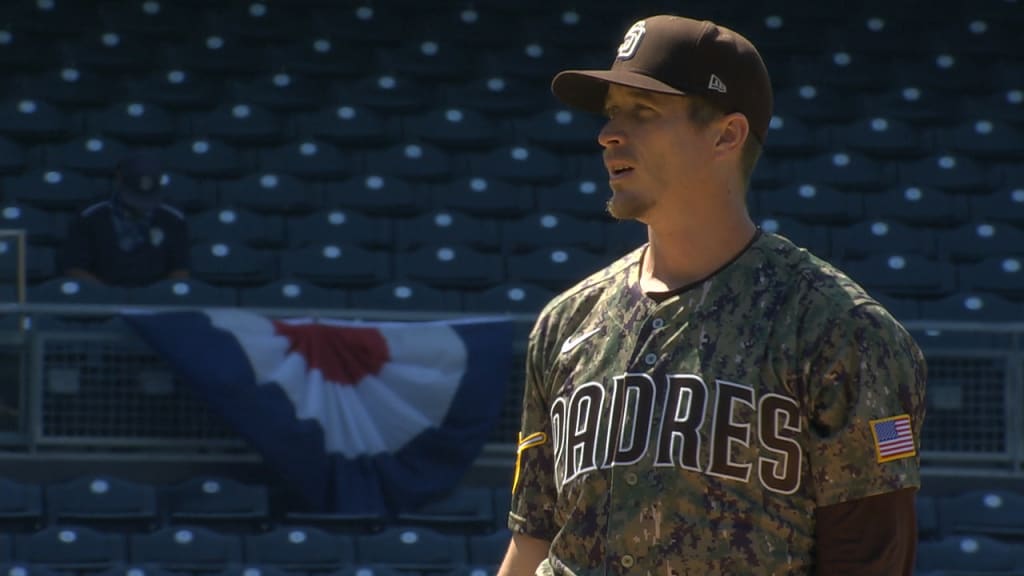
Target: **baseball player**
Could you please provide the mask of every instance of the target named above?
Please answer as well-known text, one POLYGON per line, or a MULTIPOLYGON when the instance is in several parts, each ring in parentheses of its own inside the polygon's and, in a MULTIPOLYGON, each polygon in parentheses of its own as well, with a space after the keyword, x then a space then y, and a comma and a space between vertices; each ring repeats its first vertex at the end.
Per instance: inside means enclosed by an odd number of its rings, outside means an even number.
POLYGON ((607 209, 614 217, 646 223, 650 241, 553 299, 539 316, 529 338, 526 387, 509 522, 513 536, 499 575, 549 574, 910 576, 916 547, 915 493, 919 483, 919 438, 924 415, 925 361, 908 332, 874 299, 839 270, 780 236, 759 230, 747 214, 745 192, 768 129, 773 103, 769 74, 756 48, 740 34, 714 23, 672 16, 654 16, 632 24, 618 48, 610 70, 572 70, 559 73, 551 84, 554 94, 571 107, 606 115, 607 121, 599 135, 612 193, 607 209))

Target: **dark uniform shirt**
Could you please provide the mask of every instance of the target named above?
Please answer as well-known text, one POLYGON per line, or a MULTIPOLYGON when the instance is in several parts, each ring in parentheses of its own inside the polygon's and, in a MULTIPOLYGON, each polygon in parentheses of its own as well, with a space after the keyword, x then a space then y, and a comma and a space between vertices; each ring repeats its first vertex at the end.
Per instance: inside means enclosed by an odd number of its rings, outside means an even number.
POLYGON ((115 220, 116 206, 109 200, 88 206, 71 222, 59 267, 65 272, 72 268, 80 268, 90 272, 104 283, 125 286, 137 286, 146 285, 166 278, 170 272, 180 269, 189 269, 190 255, 187 226, 183 214, 173 207, 163 204, 157 208, 148 225, 143 228, 138 242, 127 241, 115 220))

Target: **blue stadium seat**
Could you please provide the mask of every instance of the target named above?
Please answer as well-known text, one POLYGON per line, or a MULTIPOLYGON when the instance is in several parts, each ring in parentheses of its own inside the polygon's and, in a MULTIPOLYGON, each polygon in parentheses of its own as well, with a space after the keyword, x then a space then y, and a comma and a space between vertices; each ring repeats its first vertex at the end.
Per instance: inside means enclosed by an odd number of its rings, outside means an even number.
POLYGON ((890 254, 874 254, 862 260, 850 260, 843 263, 843 267, 853 278, 870 291, 897 296, 930 296, 934 297, 950 295, 955 289, 955 271, 951 263, 914 254, 890 254))
POLYGON ((88 117, 87 124, 97 132, 111 136, 127 143, 141 145, 166 145, 172 141, 177 133, 174 119, 166 108, 157 103, 137 100, 127 100, 111 103, 101 110, 93 113, 88 117))
POLYGON ((377 111, 367 106, 343 102, 337 105, 321 108, 312 112, 294 114, 293 119, 296 132, 300 137, 323 140, 344 148, 360 148, 374 146, 381 146, 397 141, 399 132, 399 117, 377 111))
POLYGON ((573 61, 564 51, 553 45, 553 38, 546 36, 545 40, 550 42, 528 40, 522 44, 506 45, 483 54, 483 68, 487 73, 504 77, 518 78, 528 82, 550 82, 551 78, 568 62, 573 61))
POLYGON ((514 145, 500 147, 483 155, 470 158, 470 168, 473 174, 486 174, 510 182, 520 184, 549 185, 557 183, 563 176, 565 168, 559 157, 547 152, 541 148, 514 145))
POLYGON ((406 133, 408 137, 452 150, 470 150, 493 147, 498 141, 497 125, 492 118, 476 110, 452 106, 433 108, 410 117, 404 121, 406 133))
POLYGON ((407 220, 394 220, 397 233, 395 245, 400 251, 427 245, 450 244, 466 246, 484 251, 495 251, 501 246, 498 228, 492 220, 472 216, 464 213, 443 209, 428 212, 407 220))
POLYGON ((765 217, 756 219, 757 224, 763 231, 778 234, 788 239, 798 246, 806 249, 818 257, 830 257, 832 253, 832 245, 829 233, 829 228, 825 226, 809 224, 790 218, 765 217))
POLYGON ((918 492, 915 496, 915 508, 917 523, 919 541, 924 540, 932 540, 940 537, 940 532, 938 511, 935 496, 925 494, 918 492))
POLYGON ((984 294, 961 291, 935 300, 922 300, 920 304, 921 315, 922 319, 929 320, 963 321, 968 322, 1018 322, 1024 320, 1024 312, 1018 302, 1013 302, 995 294, 984 294))
POLYGON ((359 104, 383 113, 398 114, 410 114, 423 109, 426 104, 429 91, 424 85, 409 77, 385 73, 363 77, 351 82, 335 83, 330 101, 340 101, 346 104, 359 104))
POLYGON ((242 540, 240 535, 232 533, 222 533, 200 526, 166 526, 158 530, 146 533, 134 533, 129 536, 130 557, 133 562, 157 563, 166 569, 176 571, 221 571, 230 563, 238 563, 244 560, 242 540))
POLYGON ((899 168, 899 180, 902 184, 916 186, 926 186, 958 193, 978 193, 989 188, 995 183, 991 182, 988 172, 979 164, 968 157, 949 154, 941 154, 901 164, 899 168))
POLYGON ((217 204, 216 182, 209 180, 200 180, 181 173, 170 172, 166 174, 166 182, 163 187, 164 195, 168 203, 183 210, 190 216, 197 213, 214 208, 217 204))
POLYGON ((85 280, 64 277, 60 275, 28 287, 27 296, 29 301, 39 303, 66 304, 97 304, 118 305, 129 301, 129 291, 125 288, 97 283, 85 280))
POLYGON ((358 536, 356 544, 357 562, 388 566, 402 570, 441 571, 453 568, 466 562, 467 556, 465 535, 457 534, 448 535, 427 528, 400 526, 393 526, 378 533, 358 536))
POLYGON ((863 220, 845 227, 837 227, 832 230, 832 255, 841 259, 861 258, 874 254, 893 252, 919 254, 927 256, 935 256, 934 238, 929 228, 916 228, 902 223, 883 220, 863 220))
POLYGON ((965 116, 969 118, 990 118, 1001 121, 1013 123, 1019 126, 1024 120, 1024 89, 1020 86, 1011 86, 1006 89, 991 92, 986 94, 969 96, 965 96, 965 116))
POLYGON ((329 308, 341 308, 347 304, 347 293, 341 290, 324 288, 300 279, 292 278, 281 278, 267 284, 251 287, 240 287, 239 292, 239 305, 243 307, 262 308, 297 308, 306 309, 329 308))
MULTIPOLYGON (((26 167, 28 160, 27 150, 18 143, 4 136, 0 136, 0 175, 12 175, 22 172, 26 167)), ((0 198, 3 198, 2 189, 0 189, 0 198)))
POLYGON ((430 144, 407 141, 385 149, 367 151, 366 156, 366 169, 369 173, 421 182, 430 181, 436 182, 446 180, 452 173, 452 157, 447 152, 430 144))
POLYGON ((247 42, 234 31, 225 28, 210 30, 201 30, 186 36, 180 40, 162 43, 159 59, 166 67, 193 70, 206 75, 226 77, 257 73, 265 65, 260 46, 247 42))
POLYGON ((456 210, 477 216, 494 217, 514 217, 528 213, 534 207, 533 194, 528 187, 510 183, 487 176, 474 175, 439 184, 434 187, 432 203, 436 208, 456 210))
POLYGON ((770 145, 770 149, 773 155, 789 157, 802 157, 819 152, 822 146, 821 130, 795 116, 774 115, 769 124, 769 131, 766 138, 770 145))
POLYGON ((16 28, 25 30, 40 36, 46 36, 53 40, 81 35, 88 30, 94 30, 99 28, 98 14, 83 5, 45 2, 20 2, 12 5, 6 15, 16 28))
POLYGON ((371 215, 378 215, 391 218, 415 215, 423 211, 430 201, 429 196, 400 178, 387 176, 375 172, 364 176, 359 176, 340 182, 327 182, 324 194, 325 207, 359 210, 371 215))
POLYGON ((419 282, 403 281, 394 281, 365 289, 353 290, 350 295, 350 303, 353 308, 361 310, 377 310, 426 311, 442 311, 449 312, 461 310, 462 304, 459 292, 451 290, 438 290, 419 282))
POLYGON ((464 79, 470 76, 473 68, 472 56, 463 50, 457 38, 449 36, 440 30, 426 30, 421 37, 403 41, 398 45, 386 51, 383 56, 395 72, 423 82, 426 84, 464 79))
POLYGON ((112 81, 109 76, 104 76, 96 71, 71 64, 67 64, 36 75, 18 78, 12 93, 39 100, 71 110, 77 108, 91 108, 107 104, 116 91, 117 81, 112 81))
POLYGON ((27 96, 21 98, 9 97, 0 101, 0 134, 17 140, 33 142, 49 142, 66 138, 71 129, 70 119, 64 113, 51 104, 36 98, 27 96))
POLYGON ((240 102, 250 102, 277 113, 290 115, 297 112, 314 110, 317 106, 324 88, 321 84, 300 75, 293 74, 288 71, 279 70, 269 74, 262 74, 253 79, 236 79, 228 81, 225 92, 225 99, 240 102))
POLYGON ((259 166, 262 170, 287 173, 300 178, 312 180, 328 180, 343 177, 353 172, 349 156, 341 152, 336 146, 326 141, 319 141, 314 138, 290 142, 274 148, 262 150, 259 166))
POLYGON ((888 68, 893 80, 947 93, 977 92, 990 83, 990 75, 986 65, 989 59, 981 59, 965 54, 957 46, 955 54, 949 52, 929 53, 907 57, 897 57, 890 59, 888 68))
POLYGON ((966 197, 923 185, 908 185, 888 188, 877 194, 867 194, 863 195, 865 214, 875 218, 937 228, 961 224, 967 221, 969 215, 966 197))
POLYGON ((339 287, 372 286, 392 279, 390 252, 368 250, 341 239, 280 251, 280 276, 285 277, 303 279, 318 285, 335 288, 339 287))
POLYGON ((970 213, 973 219, 987 221, 1004 222, 1020 226, 1024 224, 1024 182, 1016 185, 1011 184, 993 191, 991 194, 975 195, 970 196, 970 213))
POLYGON ((1018 161, 1024 157, 1024 132, 1007 122, 995 121, 983 116, 978 119, 965 121, 953 126, 938 130, 935 140, 939 148, 979 160, 1018 161))
POLYGON ((172 111, 207 109, 214 107, 218 103, 219 85, 220 81, 215 77, 206 76, 196 71, 184 68, 171 67, 159 69, 146 76, 134 78, 125 82, 125 97, 132 100, 161 105, 172 111))
POLYGON ((888 118, 883 115, 860 118, 853 122, 834 126, 829 129, 829 139, 833 146, 850 149, 874 158, 890 158, 897 159, 923 156, 930 150, 929 144, 920 130, 907 121, 895 118, 888 118))
POLYGON ((272 172, 255 172, 239 179, 221 183, 221 204, 225 206, 233 206, 261 213, 302 214, 310 212, 322 206, 322 196, 318 188, 288 174, 279 174, 272 172))
POLYGON ((126 560, 126 538, 123 534, 112 532, 103 532, 84 526, 69 526, 53 525, 43 530, 29 534, 15 534, 13 559, 25 562, 50 566, 63 571, 84 570, 101 570, 126 560))
POLYGON ((556 186, 538 189, 537 193, 538 207, 547 212, 560 213, 586 219, 597 219, 604 220, 607 215, 607 200, 611 196, 606 181, 587 177, 564 180, 556 186))
POLYGON ((264 563, 292 571, 323 571, 336 570, 353 562, 355 555, 353 540, 349 536, 336 534, 313 527, 303 526, 279 526, 269 532, 257 534, 248 534, 244 536, 246 561, 252 563, 264 563))
POLYGON ((467 534, 488 532, 494 523, 492 495, 490 488, 479 486, 464 486, 456 489, 444 497, 425 505, 414 511, 399 513, 396 519, 400 524, 431 527, 437 530, 467 534))
POLYGON ((227 241, 243 243, 252 247, 261 248, 280 246, 284 244, 284 229, 283 220, 279 217, 257 213, 228 204, 226 207, 202 212, 189 218, 189 230, 190 240, 194 243, 218 241, 227 241))
POLYGON ((25 205, 13 203, 0 204, 0 227, 8 229, 21 229, 26 232, 28 242, 32 244, 58 244, 63 238, 65 231, 62 227, 57 227, 53 212, 40 209, 25 205))
POLYGON ((300 217, 291 217, 286 220, 287 245, 292 248, 298 248, 314 244, 322 244, 339 241, 371 248, 389 248, 394 245, 393 228, 393 220, 389 218, 371 217, 355 211, 343 209, 333 209, 320 211, 300 217))
POLYGON ((812 79, 822 85, 852 92, 863 92, 885 88, 888 79, 878 71, 885 68, 885 56, 879 56, 849 50, 840 49, 811 54, 795 53, 789 55, 786 73, 793 79, 812 79))
POLYGON ((439 33, 458 39, 458 44, 472 54, 481 49, 492 49, 514 42, 520 29, 508 15, 487 5, 468 5, 464 6, 455 5, 441 8, 434 13, 425 15, 414 23, 420 33, 439 33))
POLYGON ((1024 299, 1024 264, 1018 256, 1012 255, 994 255, 983 257, 980 261, 973 263, 962 263, 958 265, 959 286, 966 291, 982 293, 993 293, 1014 300, 1024 299))
POLYGON ((129 149, 117 140, 92 135, 80 137, 54 147, 48 151, 47 156, 48 160, 47 164, 51 167, 67 170, 73 170, 86 175, 101 178, 110 177, 121 160, 129 154, 129 149))
POLYGON ((554 291, 534 285, 520 282, 504 282, 480 291, 464 291, 464 298, 465 309, 469 312, 483 313, 488 312, 533 314, 538 312, 556 295, 554 291))
POLYGON ((243 98, 236 100, 222 99, 220 104, 212 110, 193 112, 186 117, 192 136, 198 138, 211 138, 235 146, 243 147, 250 146, 267 146, 282 143, 284 128, 282 118, 266 108, 243 98))
POLYGON ((395 254, 395 279, 422 282, 434 288, 455 290, 481 288, 492 286, 504 279, 504 262, 500 254, 484 252, 465 245, 436 243, 422 246, 407 252, 399 252, 395 254))
POLYGON ((232 563, 227 565, 224 569, 213 574, 210 576, 243 576, 293 576, 296 572, 285 569, 281 567, 268 564, 248 563, 232 563))
POLYGON ((610 263, 611 259, 593 254, 577 248, 567 247, 548 247, 521 254, 510 255, 507 260, 508 280, 536 284, 551 290, 560 291, 568 288, 576 282, 597 271, 605 265, 610 263))
POLYGON ((503 221, 501 226, 503 244, 508 252, 522 252, 549 246, 568 246, 581 248, 593 252, 603 252, 606 245, 603 224, 598 221, 580 219, 567 214, 558 214, 550 212, 541 213, 503 221))
POLYGON ((237 296, 234 289, 223 287, 213 286, 201 280, 193 278, 186 280, 165 280, 146 286, 133 288, 130 294, 131 298, 131 303, 144 305, 191 306, 237 306, 237 296))
MULTIPOLYGON (((32 283, 41 282, 51 278, 56 274, 55 264, 56 256, 56 250, 50 247, 29 245, 26 256, 25 265, 27 280, 32 283)), ((0 242, 0 282, 15 282, 17 278, 17 245, 13 238, 2 238, 0 242)))
POLYGON ((335 3, 315 3, 312 7, 310 20, 315 33, 322 34, 326 31, 333 31, 343 38, 347 39, 355 46, 396 45, 403 37, 404 27, 396 27, 393 23, 401 20, 404 13, 395 8, 389 9, 390 5, 371 3, 360 4, 354 9, 347 5, 339 5, 335 3))
MULTIPOLYGON (((10 533, 39 530, 46 522, 43 507, 43 491, 41 485, 29 482, 21 482, 14 479, 0 477, 0 526, 5 533, 10 533)), ((4 553, 0 551, 0 558, 7 558, 4 553)))
POLYGON ((126 30, 142 34, 147 37, 158 39, 166 39, 179 37, 187 33, 194 24, 195 14, 194 7, 188 3, 155 2, 144 0, 132 0, 128 2, 102 5, 99 12, 104 22, 108 23, 111 28, 117 30, 126 30))
POLYGON ((287 39, 282 43, 277 43, 267 48, 267 58, 271 68, 275 70, 287 70, 317 79, 329 79, 349 77, 357 77, 367 74, 370 70, 370 62, 350 49, 350 40, 337 30, 327 34, 303 35, 287 39))
MULTIPOLYGON (((942 533, 946 535, 982 535, 1019 542, 1024 539, 1024 494, 1014 491, 995 489, 971 490, 953 495, 944 496, 936 499, 942 533)), ((1020 557, 1024 560, 1024 551, 1020 557)))
POLYGON ((501 564, 512 537, 512 533, 507 528, 492 531, 487 534, 480 534, 470 535, 467 539, 470 563, 478 566, 496 568, 501 564))
POLYGON ((46 485, 45 492, 48 514, 52 522, 67 524, 85 524, 101 528, 115 528, 123 530, 131 528, 147 530, 155 527, 158 522, 156 490, 150 485, 106 475, 78 476, 62 483, 46 485))
POLYGON ((541 104, 542 99, 531 83, 522 79, 498 74, 473 78, 461 83, 449 86, 445 91, 443 97, 449 104, 465 108, 470 108, 499 117, 505 115, 514 116, 535 112, 541 104))
POLYGON ((164 150, 164 159, 167 167, 171 172, 178 171, 197 178, 225 178, 236 177, 243 172, 242 159, 238 151, 226 143, 208 138, 198 137, 190 139, 180 139, 164 150))
POLYGON ((250 286, 267 283, 276 277, 276 255, 274 251, 257 250, 238 242, 214 239, 209 241, 196 243, 191 247, 191 271, 195 278, 216 285, 227 285, 250 286))
MULTIPOLYGON (((857 101, 852 101, 836 89, 831 87, 812 83, 803 83, 785 88, 776 92, 774 108, 775 114, 787 118, 797 118, 812 126, 824 123, 839 123, 854 120, 862 115, 857 101)), ((813 82, 815 79, 809 79, 805 82, 813 82)))
POLYGON ((19 176, 5 179, 3 186, 9 200, 44 209, 69 211, 83 208, 99 198, 106 196, 107 187, 102 180, 84 176, 72 171, 55 170, 31 170, 23 173, 19 176))
POLYGON ((83 37, 65 40, 60 46, 62 60, 110 76, 128 75, 150 69, 156 64, 154 44, 144 41, 140 34, 105 26, 91 30, 83 37))
POLYGON ((833 153, 820 154, 803 160, 794 160, 790 162, 792 173, 802 181, 834 187, 841 191, 871 191, 883 189, 894 179, 891 171, 886 169, 886 165, 857 152, 849 151, 838 151, 833 153))
POLYGON ((95 573, 95 576, 176 576, 177 573, 164 568, 158 564, 152 563, 140 563, 125 562, 121 563, 117 563, 106 569, 100 572, 95 573))
POLYGON ((862 210, 859 196, 853 193, 840 191, 826 184, 811 179, 779 189, 760 189, 755 191, 756 203, 756 216, 766 218, 790 218, 818 224, 839 225, 855 221, 862 217, 862 210))
POLYGON ((1008 572, 1022 567, 1022 559, 1024 551, 1009 544, 982 536, 949 536, 937 541, 923 541, 918 544, 916 568, 919 571, 946 570, 978 571, 994 573, 1008 572))
POLYGON ((936 234, 939 251, 946 258, 957 261, 977 261, 988 256, 1011 256, 1019 253, 1019 247, 1024 245, 1024 232, 1012 225, 977 221, 956 228, 939 230, 936 234))
POLYGON ((0 35, 4 39, 0 44, 0 67, 13 73, 22 74, 31 74, 55 67, 61 62, 55 44, 44 37, 37 36, 20 29, 13 29, 9 22, 5 22, 4 27, 0 29, 0 35))
POLYGON ((293 5, 285 4, 271 4, 256 1, 242 2, 229 2, 219 8, 208 21, 213 29, 229 29, 238 34, 239 38, 247 43, 268 44, 283 41, 300 35, 308 25, 305 12, 293 9, 293 5))
POLYGON ((905 121, 917 124, 938 124, 957 117, 957 102, 951 97, 944 95, 939 91, 904 83, 893 85, 880 92, 867 93, 863 96, 862 113, 865 117, 883 117, 905 121))
MULTIPOLYGON (((0 564, 0 575, 7 576, 62 576, 64 572, 44 565, 21 562, 4 562, 0 564)), ((6 550, 0 553, 0 558, 8 558, 5 554, 6 550)), ((123 574, 119 574, 115 576, 128 576, 123 574)), ((0 543, 0 548, 4 545, 0 543)))
POLYGON ((518 140, 532 143, 552 152, 576 154, 587 153, 600 154, 600 148, 597 139, 604 121, 594 115, 562 108, 554 108, 517 120, 512 132, 518 140))
POLYGON ((269 513, 269 497, 267 487, 261 484, 244 483, 224 476, 198 475, 168 486, 162 490, 165 501, 165 511, 170 522, 177 524, 192 524, 236 530, 245 529, 257 529, 265 527, 269 513))

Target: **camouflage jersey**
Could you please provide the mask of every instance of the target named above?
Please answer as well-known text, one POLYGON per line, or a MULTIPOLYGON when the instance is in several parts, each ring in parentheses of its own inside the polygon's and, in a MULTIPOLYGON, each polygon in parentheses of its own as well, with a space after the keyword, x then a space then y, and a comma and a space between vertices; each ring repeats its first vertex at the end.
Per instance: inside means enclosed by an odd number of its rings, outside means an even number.
POLYGON ((541 312, 528 341, 526 389, 509 524, 511 530, 553 542, 537 574, 622 574, 678 576, 812 575, 815 508, 919 485, 918 439, 924 415, 925 361, 913 339, 889 313, 843 273, 780 236, 761 232, 740 255, 706 280, 655 300, 639 289, 641 247, 557 297, 541 312))

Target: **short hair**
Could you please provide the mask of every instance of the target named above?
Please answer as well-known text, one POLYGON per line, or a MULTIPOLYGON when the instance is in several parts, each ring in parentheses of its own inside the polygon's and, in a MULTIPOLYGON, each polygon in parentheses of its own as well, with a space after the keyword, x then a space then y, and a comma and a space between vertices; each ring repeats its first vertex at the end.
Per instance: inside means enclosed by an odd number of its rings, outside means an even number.
MULTIPOLYGON (((713 121, 729 113, 709 99, 700 95, 690 95, 686 98, 690 101, 689 110, 689 119, 702 128, 706 127, 713 121)), ((745 186, 748 190, 751 177, 762 152, 762 146, 752 130, 748 135, 741 152, 741 174, 745 186)))

